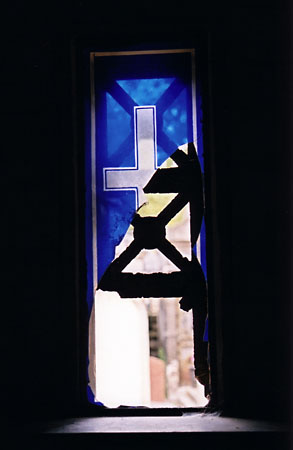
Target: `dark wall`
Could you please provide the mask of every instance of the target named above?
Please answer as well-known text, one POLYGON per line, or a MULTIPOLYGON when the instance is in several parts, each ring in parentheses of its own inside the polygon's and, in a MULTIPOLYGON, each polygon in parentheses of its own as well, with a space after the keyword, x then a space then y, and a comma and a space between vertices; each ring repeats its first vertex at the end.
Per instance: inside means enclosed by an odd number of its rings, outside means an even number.
POLYGON ((287 412, 288 400, 289 360, 288 279, 289 220, 288 199, 288 149, 286 145, 286 103, 284 99, 284 60, 282 35, 278 26, 278 9, 272 7, 252 8, 237 11, 240 17, 222 33, 213 33, 212 44, 211 78, 213 127, 212 153, 215 167, 214 193, 217 197, 217 229, 219 244, 219 266, 216 283, 221 304, 223 348, 223 393, 226 408, 232 413, 261 416, 281 416, 287 412))
POLYGON ((210 309, 211 319, 217 322, 211 332, 214 343, 212 361, 219 402, 226 413, 253 417, 281 419, 288 416, 289 402, 289 195, 288 104, 289 7, 278 2, 244 1, 230 5, 219 2, 207 2, 190 10, 192 2, 150 2, 130 7, 130 17, 123 2, 103 4, 87 1, 73 1, 60 4, 52 2, 14 2, 5 10, 1 59, 1 116, 4 126, 1 138, 3 162, 1 175, 5 230, 2 244, 3 304, 2 327, 1 410, 6 417, 53 417, 76 414, 83 400, 85 333, 85 312, 84 296, 86 287, 83 230, 83 169, 81 71, 77 64, 80 47, 90 40, 103 47, 114 48, 118 45, 132 45, 195 39, 199 32, 204 37, 208 75, 205 80, 205 135, 206 161, 210 178, 206 180, 208 205, 210 309))

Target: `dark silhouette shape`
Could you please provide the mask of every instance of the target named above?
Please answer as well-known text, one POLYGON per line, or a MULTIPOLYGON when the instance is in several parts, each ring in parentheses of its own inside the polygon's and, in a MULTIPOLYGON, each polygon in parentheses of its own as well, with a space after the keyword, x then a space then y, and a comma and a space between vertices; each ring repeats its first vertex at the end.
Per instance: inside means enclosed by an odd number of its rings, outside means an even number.
POLYGON ((158 169, 144 189, 144 193, 179 193, 176 197, 165 207, 157 217, 141 217, 136 213, 132 221, 134 229, 134 239, 122 254, 112 262, 101 279, 99 288, 106 291, 117 291, 122 298, 151 297, 181 297, 180 308, 186 311, 193 310, 194 330, 194 353, 195 375, 199 382, 205 386, 206 395, 210 392, 209 369, 207 358, 208 344, 203 339, 207 310, 207 290, 206 281, 202 269, 196 256, 193 251, 191 261, 184 257, 165 237, 165 228, 169 221, 188 203, 190 204, 191 250, 195 245, 200 232, 204 211, 204 201, 201 170, 195 148, 193 143, 188 143, 188 154, 178 149, 170 156, 179 167, 164 169, 158 169), (137 256, 142 249, 154 249, 156 248, 178 267, 181 271, 167 274, 160 273, 142 274, 122 273, 123 269, 137 256))

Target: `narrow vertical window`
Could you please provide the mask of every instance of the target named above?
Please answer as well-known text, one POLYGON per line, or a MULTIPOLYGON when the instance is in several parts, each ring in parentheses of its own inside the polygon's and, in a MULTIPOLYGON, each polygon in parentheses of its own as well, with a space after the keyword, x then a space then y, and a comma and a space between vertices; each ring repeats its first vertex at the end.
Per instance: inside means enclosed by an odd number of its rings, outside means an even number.
POLYGON ((200 121, 200 97, 196 83, 195 53, 193 49, 165 50, 128 52, 90 52, 89 57, 90 68, 88 98, 86 105, 86 241, 88 282, 87 299, 89 311, 88 396, 91 402, 107 406, 194 407, 206 405, 208 386, 207 341, 205 330, 206 306, 195 307, 193 296, 202 298, 202 306, 206 301, 206 277, 205 232, 202 195, 203 151, 200 121), (198 285, 194 292, 192 287, 194 283, 198 285))

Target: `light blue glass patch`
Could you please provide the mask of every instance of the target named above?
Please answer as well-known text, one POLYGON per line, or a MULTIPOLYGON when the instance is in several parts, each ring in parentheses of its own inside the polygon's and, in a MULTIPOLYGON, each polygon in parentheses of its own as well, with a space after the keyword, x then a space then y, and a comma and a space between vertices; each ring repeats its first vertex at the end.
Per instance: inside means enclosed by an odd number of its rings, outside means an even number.
POLYGON ((163 130, 168 137, 178 146, 183 144, 188 143, 188 137, 187 114, 187 90, 183 88, 183 90, 175 99, 169 107, 163 114, 163 130))
POLYGON ((165 92, 175 79, 173 78, 155 78, 151 79, 140 79, 118 80, 117 82, 133 99, 138 105, 152 105, 156 103, 164 92, 165 92))

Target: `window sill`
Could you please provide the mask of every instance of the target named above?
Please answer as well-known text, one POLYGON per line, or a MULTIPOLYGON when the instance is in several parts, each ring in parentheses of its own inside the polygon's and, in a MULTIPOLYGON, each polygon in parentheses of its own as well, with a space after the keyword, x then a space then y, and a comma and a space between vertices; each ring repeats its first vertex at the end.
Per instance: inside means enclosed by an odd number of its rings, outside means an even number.
POLYGON ((260 421, 236 418, 222 417, 213 414, 193 413, 183 413, 183 416, 171 417, 97 417, 75 418, 47 424, 46 429, 43 433, 52 434, 75 434, 88 433, 92 434, 100 433, 104 434, 131 433, 187 433, 212 432, 286 432, 286 427, 282 424, 272 422, 260 421))
POLYGON ((34 450, 62 450, 76 448, 84 450, 91 450, 95 448, 113 450, 136 450, 143 447, 152 450, 172 447, 177 449, 186 448, 196 448, 200 450, 214 449, 221 450, 258 450, 263 448, 267 450, 289 450, 290 434, 284 425, 278 423, 216 416, 212 414, 194 413, 185 413, 181 416, 177 416, 113 417, 82 417, 63 420, 33 423, 21 426, 15 426, 7 430, 11 449, 27 448, 34 450))

